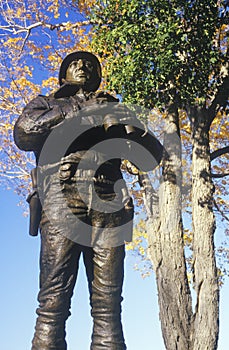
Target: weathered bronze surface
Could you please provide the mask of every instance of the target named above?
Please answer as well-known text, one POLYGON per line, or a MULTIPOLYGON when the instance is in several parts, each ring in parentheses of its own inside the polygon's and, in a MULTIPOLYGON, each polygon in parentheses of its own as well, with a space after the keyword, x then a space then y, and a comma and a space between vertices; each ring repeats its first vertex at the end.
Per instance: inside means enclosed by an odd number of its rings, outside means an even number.
POLYGON ((105 92, 96 93, 101 80, 101 68, 98 60, 93 54, 86 52, 76 52, 67 56, 61 66, 59 75, 60 89, 50 96, 38 96, 27 105, 16 123, 14 131, 15 142, 20 149, 34 152, 40 177, 28 201, 33 200, 39 195, 42 206, 42 213, 36 212, 39 205, 31 203, 31 212, 32 218, 30 230, 32 235, 36 235, 39 218, 41 213, 40 229, 41 239, 40 268, 40 289, 38 297, 39 304, 34 337, 32 343, 32 350, 65 350, 67 347, 65 339, 65 323, 70 313, 70 305, 78 270, 79 258, 82 253, 87 276, 90 295, 91 312, 94 324, 91 345, 92 350, 121 350, 126 349, 122 330, 121 317, 122 286, 124 273, 123 268, 125 252, 123 240, 130 240, 132 232, 133 204, 129 196, 120 170, 121 158, 128 157, 129 147, 128 141, 133 140, 146 148, 156 159, 155 164, 144 162, 145 171, 152 168, 161 160, 162 146, 154 137, 144 132, 141 123, 125 108, 119 105, 118 100, 105 92), (100 152, 92 147, 102 142, 110 141, 118 137, 124 139, 120 156, 110 159, 105 146, 100 152), (70 143, 60 158, 57 149, 59 144, 64 144, 65 136, 71 134, 76 130, 77 137, 70 143), (44 151, 48 141, 55 132, 58 137, 50 148, 50 152, 44 151), (125 227, 124 236, 120 227, 125 227), (111 210, 106 210, 108 203, 111 210), (120 124, 120 114, 123 120, 120 124), (95 193, 91 188, 93 183, 95 193), (99 165, 95 171, 95 164, 99 165), (105 207, 100 203, 107 203, 105 207))

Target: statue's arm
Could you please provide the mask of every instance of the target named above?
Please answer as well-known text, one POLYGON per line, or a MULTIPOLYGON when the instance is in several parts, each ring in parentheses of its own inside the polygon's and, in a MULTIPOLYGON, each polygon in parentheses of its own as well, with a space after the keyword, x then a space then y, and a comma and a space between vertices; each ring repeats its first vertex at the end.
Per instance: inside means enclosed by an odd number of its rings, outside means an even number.
POLYGON ((127 138, 129 141, 129 148, 128 153, 126 159, 133 163, 135 167, 144 172, 151 171, 159 165, 161 161, 163 154, 164 149, 162 145, 158 139, 149 131, 144 131, 144 125, 142 128, 136 127, 134 132, 130 134, 127 138))
POLYGON ((158 139, 154 135, 151 131, 147 129, 145 125, 138 119, 135 112, 129 109, 126 105, 120 103, 116 103, 113 108, 114 114, 119 117, 120 122, 125 125, 126 133, 125 138, 129 140, 128 154, 126 154, 126 158, 134 164, 139 170, 144 171, 150 171, 154 169, 161 161, 163 154, 164 148, 158 139), (127 129, 129 125, 131 128, 127 129))
POLYGON ((136 114, 123 105, 117 105, 116 111, 119 113, 119 110, 122 110, 122 115, 120 119, 123 124, 128 126, 133 126, 132 132, 126 134, 125 138, 129 140, 129 151, 127 157, 127 159, 134 163, 140 171, 150 171, 154 169, 161 161, 163 154, 164 148, 158 139, 154 135, 151 131, 147 129, 145 125, 137 118, 136 114), (136 162, 131 161, 136 159, 136 162))
POLYGON ((60 124, 69 114, 73 112, 73 106, 69 104, 63 103, 51 97, 38 96, 26 105, 21 115, 16 122, 14 129, 14 139, 17 146, 21 149, 28 151, 36 151, 40 149, 53 128, 60 124))

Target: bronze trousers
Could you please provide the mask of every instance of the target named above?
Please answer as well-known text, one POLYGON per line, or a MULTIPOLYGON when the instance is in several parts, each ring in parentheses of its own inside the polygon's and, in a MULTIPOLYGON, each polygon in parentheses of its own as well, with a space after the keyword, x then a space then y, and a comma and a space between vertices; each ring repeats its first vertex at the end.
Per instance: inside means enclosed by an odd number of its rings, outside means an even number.
POLYGON ((82 253, 87 275, 89 289, 90 293, 91 311, 93 319, 93 330, 91 346, 91 350, 122 350, 126 349, 123 334, 121 322, 121 310, 123 275, 123 265, 125 253, 124 246, 109 248, 101 248, 99 249, 81 246, 62 236, 52 235, 49 231, 48 235, 42 234, 41 266, 40 277, 40 291, 38 295, 39 305, 37 312, 38 316, 35 329, 32 350, 67 350, 65 338, 65 323, 70 313, 70 304, 74 286, 76 281, 80 254, 82 253))
MULTIPOLYGON (((93 322, 93 331, 91 345, 91 350, 126 350, 121 321, 121 309, 125 251, 124 244, 118 246, 102 247, 98 244, 90 247, 79 243, 64 234, 64 228, 75 227, 70 214, 70 225, 67 225, 67 215, 64 221, 64 213, 61 213, 61 202, 58 197, 60 189, 59 184, 55 189, 55 181, 46 185, 47 190, 43 205, 43 212, 41 224, 40 282, 40 290, 38 296, 39 306, 37 310, 37 318, 34 337, 32 343, 32 350, 67 350, 67 345, 65 339, 65 323, 70 314, 71 299, 77 276, 80 255, 82 254, 87 276, 93 322)), ((105 214, 105 222, 99 214, 99 220, 97 214, 90 215, 88 206, 81 200, 70 182, 61 188, 62 196, 64 190, 70 200, 69 205, 76 216, 93 228, 100 222, 100 230, 108 226, 110 221, 105 214)), ((108 198, 110 191, 106 190, 104 196, 108 198)), ((123 212, 117 214, 123 216, 123 212)))

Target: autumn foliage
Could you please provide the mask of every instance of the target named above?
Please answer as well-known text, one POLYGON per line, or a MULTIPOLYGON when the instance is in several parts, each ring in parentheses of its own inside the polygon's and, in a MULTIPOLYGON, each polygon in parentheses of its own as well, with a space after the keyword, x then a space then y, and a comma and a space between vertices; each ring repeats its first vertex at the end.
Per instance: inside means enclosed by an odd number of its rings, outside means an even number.
POLYGON ((60 64, 66 53, 76 50, 90 49, 90 31, 84 18, 79 12, 76 6, 65 1, 54 0, 26 1, 17 0, 13 1, 0 1, 1 21, 0 29, 1 51, 1 70, 0 79, 1 83, 0 102, 0 153, 0 168, 1 184, 12 188, 19 194, 25 197, 28 192, 29 181, 29 173, 34 163, 33 154, 24 154, 15 147, 12 138, 12 132, 15 121, 21 112, 26 103, 38 94, 43 93, 47 94, 58 87, 58 72, 60 64))
MULTIPOLYGON (((32 1, 25 1, 21 0, 11 1, 4 0, 0 2, 1 16, 0 36, 1 44, 1 70, 0 79, 2 88, 0 94, 0 137, 0 168, 1 184, 14 190, 24 198, 27 194, 30 181, 29 173, 34 164, 33 154, 25 154, 17 149, 12 141, 12 132, 14 123, 26 103, 39 93, 47 94, 58 87, 58 73, 59 65, 66 53, 76 50, 92 50, 101 54, 102 64, 105 58, 103 88, 107 81, 110 89, 126 94, 121 86, 122 81, 117 66, 123 70, 123 79, 128 78, 136 68, 130 58, 122 56, 126 49, 123 41, 127 46, 127 53, 131 46, 127 42, 135 34, 135 49, 132 54, 143 48, 148 49, 143 37, 140 41, 134 30, 140 32, 144 22, 135 22, 128 24, 127 20, 136 13, 138 4, 133 1, 129 3, 107 2, 115 11, 110 14, 108 5, 100 19, 95 13, 104 10, 100 1, 74 1, 70 3, 64 0, 32 1), (112 33, 112 21, 118 20, 125 32, 112 33), (109 15, 105 26, 101 22, 109 15), (118 86, 115 80, 118 73, 119 75, 118 86), (114 36, 121 34, 117 41, 114 36), (114 56, 114 49, 119 54, 114 56)), ((215 210, 220 214, 220 218, 227 221, 228 205, 228 179, 227 175, 228 153, 225 152, 222 156, 212 161, 212 172, 215 176, 215 210)), ((180 126, 182 142, 184 146, 183 169, 186 211, 190 210, 190 197, 187 190, 191 179, 190 159, 191 147, 191 123, 185 110, 180 110, 180 126)), ((213 154, 220 148, 225 148, 228 144, 229 122, 226 112, 219 111, 212 122, 210 133, 211 143, 211 150, 213 154)), ((215 34, 215 44, 224 54, 228 49, 226 40, 228 28, 223 22, 215 34)), ((142 104, 141 90, 135 88, 128 100, 142 104), (133 95, 137 92, 138 96, 133 95)), ((178 35, 185 35, 181 30, 186 28, 188 35, 192 29, 188 27, 187 22, 181 20, 180 25, 176 23, 178 35)), ((226 65, 220 68, 216 61, 215 68, 209 75, 209 79, 213 79, 217 69, 221 69, 224 75, 227 70, 226 65)), ((181 48, 177 49, 179 61, 183 64, 187 58, 181 48)), ((164 115, 159 109, 152 113, 151 122, 154 126, 159 114, 164 115)), ((151 100, 144 99, 144 103, 151 107, 155 105, 150 94, 151 100)), ((139 189, 135 192, 137 201, 141 201, 139 189)), ((162 34, 167 28, 158 26, 162 34)), ((165 55, 161 42, 161 56, 165 55)), ((172 34, 173 27, 168 25, 172 34)), ((210 59, 214 63, 215 55, 210 59)), ((171 55, 169 49, 166 55, 171 55)), ((148 38, 148 45, 152 44, 148 38)), ((168 28, 164 35, 169 33, 168 28)))
MULTIPOLYGON (((162 166, 163 209, 159 214, 157 204, 154 213, 160 220, 153 224, 148 212, 148 218, 152 225, 148 231, 153 231, 152 240, 148 239, 146 222, 140 215, 135 230, 135 240, 126 248, 135 252, 142 262, 144 275, 149 274, 153 261, 158 281, 159 298, 162 313, 176 304, 177 294, 187 299, 177 306, 178 317, 171 310, 171 321, 177 320, 178 334, 183 323, 185 349, 201 349, 201 340, 197 334, 200 328, 206 330, 206 337, 209 341, 209 349, 216 349, 218 328, 212 324, 213 330, 203 325, 209 314, 204 305, 215 302, 215 308, 212 312, 212 319, 217 321, 217 289, 218 277, 226 272, 225 263, 228 259, 228 246, 218 244, 218 264, 221 270, 215 268, 214 245, 215 217, 225 235, 221 241, 228 238, 229 188, 229 152, 228 137, 229 133, 228 104, 228 8, 227 1, 157 0, 153 1, 85 0, 74 1, 60 0, 16 0, 12 1, 0 0, 0 38, 1 42, 0 77, 1 86, 0 97, 0 170, 1 184, 16 191, 24 199, 28 192, 30 170, 34 165, 33 155, 20 152, 13 143, 12 132, 15 121, 28 101, 40 93, 48 94, 58 87, 58 72, 60 63, 66 54, 75 50, 90 50, 98 55, 103 66, 104 76, 102 87, 120 94, 125 102, 140 105, 149 109, 149 124, 160 138, 165 132, 164 126, 168 126, 169 132, 178 135, 183 157, 172 149, 173 159, 164 159, 162 166), (166 297, 175 269, 174 280, 182 276, 179 292, 173 291, 174 305, 166 297), (186 282, 192 282, 196 290, 200 312, 192 313, 190 292, 186 282), (178 190, 168 180, 175 167, 183 183, 178 190), (171 214, 169 202, 177 216, 176 230, 172 232, 168 218, 171 214), (203 266, 205 255, 212 268, 206 276, 203 266), (174 268, 166 251, 175 250, 174 268), (167 281, 167 289, 163 290, 163 281, 167 281), (182 259, 185 251, 186 262, 182 259), (171 267, 171 276, 167 275, 171 267), (169 233, 166 237, 166 228, 169 233)), ((151 194, 144 186, 156 173, 147 176, 137 173, 129 179, 139 213, 150 202, 151 194)), ((177 339, 167 332, 167 317, 163 327, 165 342, 181 346, 177 339)))

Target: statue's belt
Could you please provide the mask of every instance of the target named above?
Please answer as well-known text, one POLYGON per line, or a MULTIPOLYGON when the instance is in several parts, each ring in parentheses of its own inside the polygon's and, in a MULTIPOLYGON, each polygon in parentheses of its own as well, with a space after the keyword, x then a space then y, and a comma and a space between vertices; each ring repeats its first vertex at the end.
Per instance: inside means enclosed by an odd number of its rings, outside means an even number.
MULTIPOLYGON (((27 200, 30 206, 30 226, 29 231, 31 236, 37 236, 41 218, 42 208, 41 203, 39 198, 38 183, 48 175, 57 174, 61 182, 67 181, 74 176, 81 181, 93 181, 106 185, 113 185, 117 180, 122 179, 122 174, 119 167, 113 165, 106 159, 105 155, 91 151, 87 152, 87 156, 83 158, 84 162, 81 163, 83 157, 85 152, 78 151, 80 152, 73 153, 61 158, 58 162, 45 165, 39 165, 31 171, 32 185, 32 191, 28 197, 27 200), (96 172, 97 166, 108 163, 107 168, 103 169, 103 173, 96 172), (84 168, 80 165, 86 165, 88 168, 84 168), (38 179, 40 175, 42 179, 38 179)), ((123 204, 127 209, 131 199, 125 184, 124 183, 121 189, 123 198, 123 204)))

